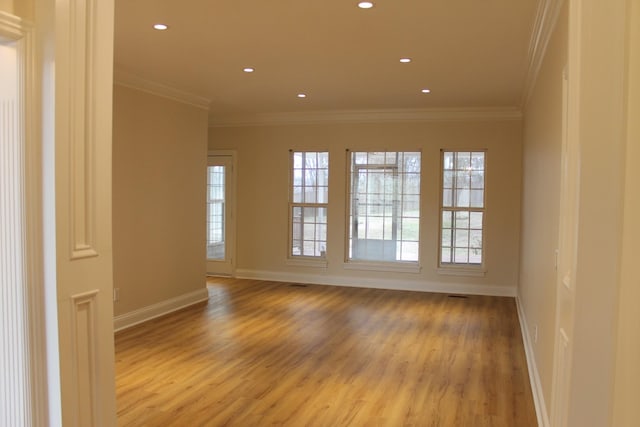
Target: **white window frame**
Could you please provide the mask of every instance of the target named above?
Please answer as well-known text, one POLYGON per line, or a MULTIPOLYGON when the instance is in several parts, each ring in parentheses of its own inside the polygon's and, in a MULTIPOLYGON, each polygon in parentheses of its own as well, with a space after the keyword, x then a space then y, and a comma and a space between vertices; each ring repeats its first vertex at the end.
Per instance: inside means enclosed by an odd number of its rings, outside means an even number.
MULTIPOLYGON (((289 176, 288 191, 289 195, 288 200, 288 228, 287 251, 287 257, 286 261, 288 265, 292 265, 314 267, 327 267, 327 258, 326 254, 328 242, 328 221, 329 203, 328 199, 329 195, 329 178, 331 163, 329 150, 297 150, 291 149, 289 152, 289 176), (294 198, 294 159, 295 155, 300 153, 305 154, 318 153, 326 154, 327 158, 327 169, 326 200, 323 202, 315 202, 295 201, 294 198), (294 217, 293 213, 295 208, 324 208, 327 213, 326 219, 324 240, 317 240, 325 242, 324 251, 317 255, 310 255, 294 254, 294 217)), ((317 176, 313 187, 326 187, 318 184, 317 176)), ((304 228, 304 222, 300 225, 304 228)))
MULTIPOLYGON (((476 276, 484 276, 486 272, 486 236, 487 232, 486 225, 487 199, 486 195, 487 189, 487 168, 488 149, 440 149, 440 156, 439 214, 438 241, 438 273, 445 275, 476 276), (456 207, 452 201, 452 206, 444 206, 444 181, 445 165, 444 163, 445 153, 484 153, 483 174, 483 182, 482 207, 456 207), (443 226, 443 217, 445 211, 453 211, 455 220, 455 212, 468 212, 469 216, 474 212, 478 212, 482 213, 482 220, 481 229, 482 233, 481 248, 481 263, 459 262, 446 262, 442 259, 444 231, 443 226)), ((455 238, 454 231, 456 229, 453 223, 451 229, 452 234, 450 238, 453 243, 455 238)), ((452 186, 455 189, 457 176, 455 177, 452 186)), ((452 243, 451 250, 453 251, 455 246, 452 243)), ((469 173, 473 172, 470 168, 469 173)), ((471 250, 470 245, 467 249, 471 250)))
MULTIPOLYGON (((423 155, 420 149, 412 150, 362 150, 346 151, 346 218, 345 223, 346 227, 345 234, 345 258, 344 269, 392 272, 396 272, 419 273, 421 269, 420 265, 420 261, 422 250, 421 246, 422 242, 421 235, 422 222, 420 212, 417 217, 418 225, 417 255, 416 260, 371 260, 356 258, 353 257, 350 249, 352 242, 352 221, 353 203, 352 196, 354 191, 353 170, 354 156, 360 153, 420 153, 420 170, 417 175, 420 181, 418 185, 419 190, 417 203, 419 213, 422 208, 423 181, 422 172, 423 155)), ((368 164, 367 167, 360 167, 367 169, 389 169, 390 165, 384 165, 368 164)), ((406 195, 403 191, 402 195, 406 195)))

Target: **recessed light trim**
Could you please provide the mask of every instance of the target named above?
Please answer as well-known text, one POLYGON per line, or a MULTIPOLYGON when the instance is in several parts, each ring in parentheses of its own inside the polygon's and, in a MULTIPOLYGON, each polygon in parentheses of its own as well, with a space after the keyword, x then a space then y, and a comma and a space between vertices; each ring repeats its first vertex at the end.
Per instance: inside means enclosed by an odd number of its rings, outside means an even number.
POLYGON ((159 23, 153 25, 153 28, 160 31, 163 31, 168 29, 168 25, 159 23))
POLYGON ((248 73, 252 73, 256 70, 252 67, 245 67, 244 69, 243 67, 243 72, 248 73))
POLYGON ((426 88, 424 89, 422 89, 421 92, 425 94, 427 94, 431 93, 431 90, 426 88))
POLYGON ((373 7, 374 6, 373 2, 367 1, 362 1, 358 3, 358 7, 362 9, 369 9, 373 7))
POLYGON ((402 59, 401 57, 399 61, 402 63, 409 63, 413 60, 412 59, 407 57, 403 57, 402 59))

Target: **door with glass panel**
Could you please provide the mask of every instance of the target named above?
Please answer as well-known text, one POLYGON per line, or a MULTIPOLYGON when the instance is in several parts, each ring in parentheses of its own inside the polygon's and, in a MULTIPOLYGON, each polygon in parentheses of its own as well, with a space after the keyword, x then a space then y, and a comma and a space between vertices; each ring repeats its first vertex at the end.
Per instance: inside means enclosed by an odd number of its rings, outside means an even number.
POLYGON ((207 170, 207 228, 206 243, 207 273, 212 274, 229 275, 233 274, 233 259, 234 247, 232 202, 233 194, 233 158, 229 156, 209 156, 207 170))

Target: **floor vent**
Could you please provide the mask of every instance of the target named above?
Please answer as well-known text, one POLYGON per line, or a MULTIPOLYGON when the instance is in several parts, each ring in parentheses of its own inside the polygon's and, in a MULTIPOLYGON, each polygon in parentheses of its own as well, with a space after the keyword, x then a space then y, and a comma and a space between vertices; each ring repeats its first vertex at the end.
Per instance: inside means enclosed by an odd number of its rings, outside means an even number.
POLYGON ((296 283, 288 285, 291 287, 298 287, 305 288, 308 286, 305 284, 301 284, 296 283))
POLYGON ((469 297, 465 295, 448 295, 448 298, 466 299, 469 297))

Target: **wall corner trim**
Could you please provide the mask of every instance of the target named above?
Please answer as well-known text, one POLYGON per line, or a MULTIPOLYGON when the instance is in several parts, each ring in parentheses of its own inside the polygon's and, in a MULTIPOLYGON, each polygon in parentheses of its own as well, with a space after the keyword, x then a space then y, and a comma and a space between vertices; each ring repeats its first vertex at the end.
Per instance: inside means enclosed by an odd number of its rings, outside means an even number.
POLYGON ((209 111, 211 100, 170 86, 165 84, 149 80, 116 68, 114 71, 114 84, 166 98, 209 111))
POLYGON ((203 283, 203 288, 189 293, 185 294, 148 306, 120 315, 114 317, 114 333, 165 315, 189 306, 208 300, 209 296, 208 290, 203 283))
POLYGON ((549 418, 543 393, 542 386, 533 348, 531 337, 528 330, 526 317, 519 293, 516 296, 516 305, 525 351, 530 383, 539 427, 550 427, 549 418))
POLYGON ((557 23, 561 8, 565 0, 538 0, 538 7, 530 38, 528 56, 528 63, 521 101, 521 107, 524 109, 531 97, 545 56, 547 47, 557 23))

